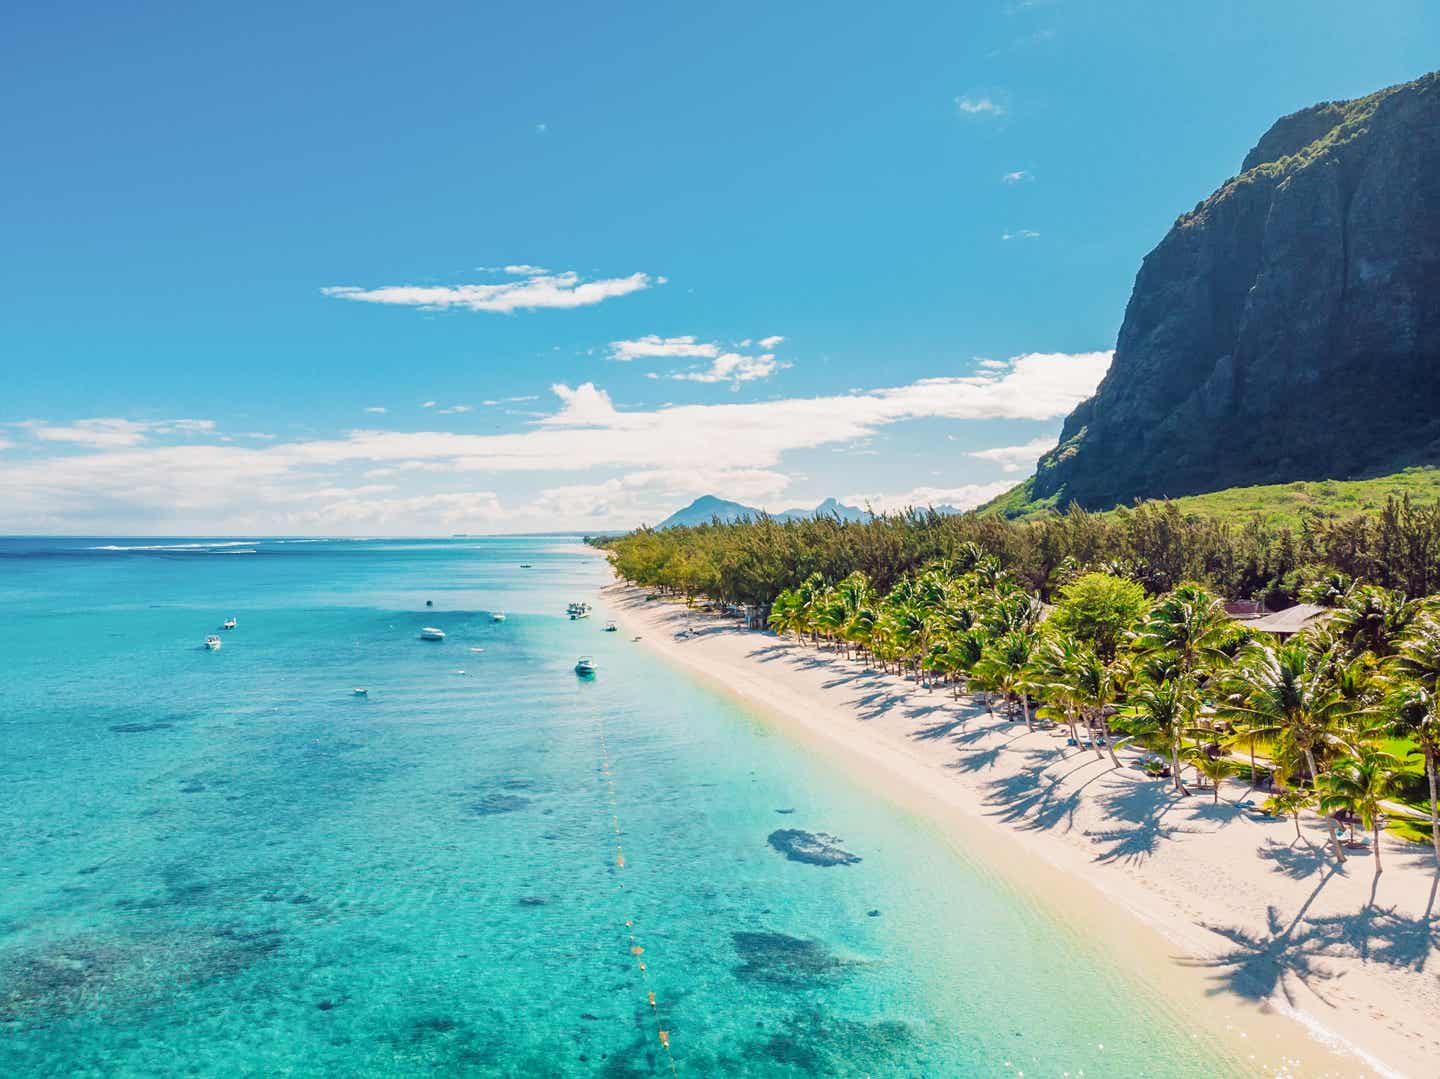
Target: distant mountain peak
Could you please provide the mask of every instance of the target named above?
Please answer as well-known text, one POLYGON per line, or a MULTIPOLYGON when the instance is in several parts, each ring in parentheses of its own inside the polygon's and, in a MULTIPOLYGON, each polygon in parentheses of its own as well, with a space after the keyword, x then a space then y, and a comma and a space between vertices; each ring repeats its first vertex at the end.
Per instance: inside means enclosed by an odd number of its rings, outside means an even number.
MULTIPOLYGON (((658 529, 706 524, 716 519, 726 523, 745 518, 754 518, 762 515, 762 510, 714 495, 702 495, 688 505, 676 511, 657 525, 658 529)), ((860 508, 843 504, 837 498, 829 497, 812 509, 790 509, 770 515, 775 520, 784 521, 834 516, 846 521, 863 521, 869 519, 870 514, 860 508)))

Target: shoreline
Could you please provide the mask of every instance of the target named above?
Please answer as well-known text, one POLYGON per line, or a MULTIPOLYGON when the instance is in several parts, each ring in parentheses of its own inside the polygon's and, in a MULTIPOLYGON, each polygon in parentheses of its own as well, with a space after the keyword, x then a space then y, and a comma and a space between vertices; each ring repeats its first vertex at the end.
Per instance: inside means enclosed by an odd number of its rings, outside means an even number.
POLYGON ((1433 921, 1436 877, 1430 857, 1391 839, 1385 846, 1386 867, 1371 905, 1372 860, 1356 853, 1339 873, 1316 854, 1325 832, 1316 821, 1304 826, 1313 847, 1295 843, 1292 822, 1258 820, 1227 804, 1245 795, 1245 783, 1230 783, 1216 808, 1208 794, 1178 800, 1134 768, 1116 770, 1089 751, 1063 750, 1063 739, 987 713, 983 704, 886 675, 827 651, 736 627, 734 621, 687 610, 677 602, 646 602, 643 591, 615 582, 601 589, 608 615, 658 655, 735 698, 781 732, 823 753, 850 776, 934 828, 950 846, 1075 930, 1097 936, 1119 962, 1222 1037, 1235 1057, 1274 1073, 1314 1075, 1430 1075, 1440 1054, 1440 979, 1424 971, 1440 940, 1433 921), (702 631, 685 641, 673 635, 687 623, 702 631))

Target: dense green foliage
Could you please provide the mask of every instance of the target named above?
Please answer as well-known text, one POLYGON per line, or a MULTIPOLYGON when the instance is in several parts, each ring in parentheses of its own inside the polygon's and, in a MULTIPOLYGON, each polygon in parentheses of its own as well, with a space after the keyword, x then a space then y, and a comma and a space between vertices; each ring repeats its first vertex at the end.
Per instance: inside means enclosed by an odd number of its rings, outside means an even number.
POLYGON ((994 555, 1014 582, 1046 599, 1088 568, 1116 572, 1140 582, 1151 596, 1167 591, 1182 581, 1201 581, 1226 598, 1264 598, 1274 607, 1296 601, 1303 586, 1335 574, 1341 581, 1359 579, 1413 596, 1440 593, 1440 505, 1420 505, 1405 496, 1388 499, 1378 511, 1341 518, 1303 517, 1297 527, 1252 517, 1240 522, 1185 512, 1175 503, 1150 503, 1097 516, 1075 508, 1064 515, 1014 522, 986 514, 946 515, 919 510, 854 524, 828 518, 781 522, 768 518, 657 531, 643 530, 600 542, 610 550, 618 572, 628 580, 689 595, 702 594, 727 602, 767 605, 784 589, 796 587, 813 574, 834 582, 857 570, 882 591, 933 562, 957 558, 969 545, 994 555))
POLYGON ((852 525, 834 518, 780 523, 769 519, 659 531, 643 530, 602 542, 622 578, 660 590, 755 606, 774 630, 867 659, 923 683, 983 691, 1017 709, 1026 724, 1049 721, 1068 726, 1071 746, 1107 755, 1117 768, 1116 737, 1136 738, 1156 752, 1154 768, 1185 794, 1182 772, 1189 767, 1219 796, 1219 782, 1244 762, 1252 781, 1264 769, 1297 792, 1274 799, 1275 812, 1295 816, 1312 803, 1328 822, 1336 860, 1345 859, 1336 817, 1343 812, 1377 833, 1388 797, 1429 803, 1433 838, 1440 729, 1440 513, 1392 498, 1377 515, 1306 523, 1298 532, 1253 521, 1239 528, 1160 504, 1104 516, 1080 512, 1033 522, 915 512, 852 525), (1219 596, 1236 592, 1305 597, 1333 609, 1326 621, 1283 643, 1229 618, 1219 596))
MULTIPOLYGON (((1255 516, 1268 526, 1299 529, 1307 518, 1337 519, 1361 513, 1378 513, 1390 499, 1408 496, 1415 505, 1432 505, 1440 500, 1440 468, 1417 466, 1389 475, 1367 479, 1308 481, 1232 488, 1169 500, 1182 514, 1218 517, 1237 522, 1255 516)), ((1055 499, 1039 500, 1032 498, 1033 478, 1021 484, 983 506, 976 512, 1018 520, 1034 519, 1055 514, 1055 499)))

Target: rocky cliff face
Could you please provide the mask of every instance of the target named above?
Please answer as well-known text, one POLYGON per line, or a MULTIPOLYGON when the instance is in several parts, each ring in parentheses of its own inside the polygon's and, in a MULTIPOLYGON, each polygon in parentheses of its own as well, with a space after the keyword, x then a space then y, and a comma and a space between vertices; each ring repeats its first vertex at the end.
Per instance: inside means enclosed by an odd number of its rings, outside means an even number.
POLYGON ((1178 221, 1140 267, 1111 368, 1095 394, 1068 417, 1058 447, 1039 462, 1031 496, 1103 509, 1141 497, 1181 496, 1236 485, 1357 476, 1440 459, 1440 73, 1354 101, 1321 104, 1279 120, 1246 157, 1242 173, 1178 221))

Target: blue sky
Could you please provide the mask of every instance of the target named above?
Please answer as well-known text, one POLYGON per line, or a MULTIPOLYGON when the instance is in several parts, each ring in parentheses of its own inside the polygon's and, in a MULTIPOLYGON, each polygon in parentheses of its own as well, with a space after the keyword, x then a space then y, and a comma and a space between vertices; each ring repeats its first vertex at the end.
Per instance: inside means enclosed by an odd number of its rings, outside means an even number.
POLYGON ((413 534, 635 525, 710 491, 773 508, 846 500, 972 503, 1018 480, 1104 371, 1138 264, 1174 219, 1225 180, 1275 117, 1319 100, 1351 97, 1424 73, 1440 54, 1440 12, 1422 3, 1191 3, 988 0, 982 3, 794 6, 735 3, 690 12, 675 4, 575 5, 115 5, 10 11, 1 41, 0 180, 0 532, 413 534))

